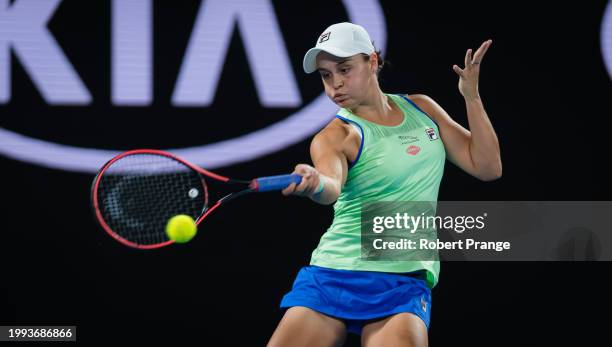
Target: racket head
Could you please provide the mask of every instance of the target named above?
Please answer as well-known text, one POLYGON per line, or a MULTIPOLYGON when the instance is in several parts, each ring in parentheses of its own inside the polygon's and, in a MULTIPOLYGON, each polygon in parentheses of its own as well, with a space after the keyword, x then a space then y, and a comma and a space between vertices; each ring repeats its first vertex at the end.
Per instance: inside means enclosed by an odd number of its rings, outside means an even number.
POLYGON ((134 248, 145 249, 155 249, 175 243, 166 236, 165 226, 170 218, 179 214, 190 215, 198 225, 208 208, 208 188, 199 168, 167 152, 155 150, 141 149, 126 152, 114 157, 105 164, 94 178, 91 195, 94 214, 101 227, 112 237, 123 244, 134 248))

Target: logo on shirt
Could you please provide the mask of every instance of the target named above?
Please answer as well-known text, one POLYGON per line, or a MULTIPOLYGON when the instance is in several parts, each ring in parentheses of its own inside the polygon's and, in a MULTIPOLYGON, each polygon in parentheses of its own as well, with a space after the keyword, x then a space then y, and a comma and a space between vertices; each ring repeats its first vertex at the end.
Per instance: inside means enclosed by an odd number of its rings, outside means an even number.
POLYGON ((406 149, 406 153, 408 153, 410 155, 415 155, 419 153, 421 149, 421 148, 417 146, 411 145, 406 149))
POLYGON ((426 128, 426 133, 428 136, 430 140, 434 140, 438 139, 438 137, 433 128, 426 128))
POLYGON ((398 135, 398 140, 402 142, 401 143, 402 145, 414 142, 419 141, 419 139, 417 136, 403 135, 398 135))
POLYGON ((319 43, 321 43, 325 41, 329 40, 331 32, 326 32, 328 33, 325 33, 320 36, 319 43))

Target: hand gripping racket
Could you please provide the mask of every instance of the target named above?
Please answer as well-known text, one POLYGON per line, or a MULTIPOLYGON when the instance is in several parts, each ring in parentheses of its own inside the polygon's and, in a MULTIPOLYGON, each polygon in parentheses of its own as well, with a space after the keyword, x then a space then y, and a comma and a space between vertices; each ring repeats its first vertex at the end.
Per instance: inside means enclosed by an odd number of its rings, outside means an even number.
POLYGON ((127 246, 143 249, 153 249, 169 245, 175 242, 167 237, 165 230, 166 224, 171 217, 180 214, 190 215, 198 225, 212 212, 223 204, 237 197, 250 193, 282 190, 292 183, 300 184, 302 176, 296 174, 272 176, 256 178, 249 181, 232 179, 216 174, 192 164, 172 154, 160 150, 138 149, 123 153, 113 158, 104 165, 94 178, 91 194, 92 205, 96 219, 103 229, 116 240, 127 246), (209 207, 209 189, 206 180, 212 180, 242 187, 224 196, 209 207))

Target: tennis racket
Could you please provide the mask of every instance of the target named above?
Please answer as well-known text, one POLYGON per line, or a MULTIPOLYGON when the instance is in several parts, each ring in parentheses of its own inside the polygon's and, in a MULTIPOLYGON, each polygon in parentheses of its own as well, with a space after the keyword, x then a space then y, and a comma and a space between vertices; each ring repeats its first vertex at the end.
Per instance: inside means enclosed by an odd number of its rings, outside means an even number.
POLYGON ((282 190, 292 183, 300 184, 302 177, 296 174, 262 177, 249 180, 236 180, 216 174, 192 164, 170 153, 158 150, 140 149, 122 153, 111 159, 99 170, 92 183, 91 198, 92 207, 97 221, 107 233, 122 244, 139 249, 155 249, 175 243, 166 236, 165 228, 168 220, 175 215, 182 214, 191 216, 198 225, 218 207, 237 197, 250 193, 282 190), (208 182, 220 182, 238 187, 231 193, 224 196, 211 205, 209 198, 210 188, 208 182))

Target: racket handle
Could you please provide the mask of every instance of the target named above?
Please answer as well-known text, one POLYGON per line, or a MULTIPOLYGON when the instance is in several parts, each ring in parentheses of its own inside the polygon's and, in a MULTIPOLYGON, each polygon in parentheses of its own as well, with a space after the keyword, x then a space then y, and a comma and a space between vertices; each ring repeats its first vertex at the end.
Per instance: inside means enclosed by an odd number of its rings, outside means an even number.
POLYGON ((285 175, 269 176, 257 178, 252 181, 251 186, 256 191, 260 192, 271 191, 275 191, 282 190, 289 186, 292 183, 300 184, 303 176, 296 174, 287 174, 285 175))

